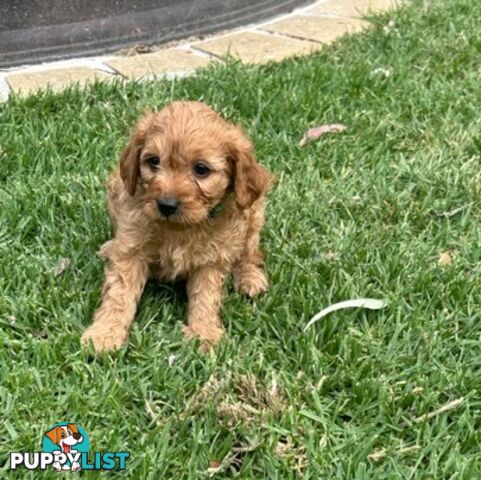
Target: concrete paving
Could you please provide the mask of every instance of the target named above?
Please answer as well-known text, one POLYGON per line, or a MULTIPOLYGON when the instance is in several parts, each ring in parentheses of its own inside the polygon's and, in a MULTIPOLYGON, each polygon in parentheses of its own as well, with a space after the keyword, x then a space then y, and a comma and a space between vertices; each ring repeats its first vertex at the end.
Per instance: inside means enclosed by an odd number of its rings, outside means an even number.
POLYGON ((261 24, 246 26, 199 41, 187 40, 171 47, 160 47, 151 53, 128 56, 124 55, 82 58, 30 66, 0 71, 0 101, 5 101, 11 93, 27 95, 40 89, 50 88, 55 91, 59 91, 73 83, 84 85, 96 80, 107 81, 114 78, 129 79, 150 78, 190 74, 214 61, 220 61, 228 55, 234 56, 246 63, 265 63, 271 61, 280 61, 291 56, 309 54, 332 42, 343 35, 356 33, 370 26, 368 15, 397 8, 404 0, 320 0, 308 6, 261 24))

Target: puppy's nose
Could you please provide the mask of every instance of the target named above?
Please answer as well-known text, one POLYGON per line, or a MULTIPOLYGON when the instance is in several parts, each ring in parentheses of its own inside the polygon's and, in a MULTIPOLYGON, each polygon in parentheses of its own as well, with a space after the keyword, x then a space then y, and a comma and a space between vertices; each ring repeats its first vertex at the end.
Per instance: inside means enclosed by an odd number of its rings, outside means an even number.
POLYGON ((168 217, 174 214, 175 214, 178 209, 179 204, 178 200, 172 197, 164 197, 157 200, 157 205, 159 210, 164 216, 168 217))
POLYGON ((73 436, 75 440, 79 440, 81 438, 81 434, 79 433, 73 433, 73 436))

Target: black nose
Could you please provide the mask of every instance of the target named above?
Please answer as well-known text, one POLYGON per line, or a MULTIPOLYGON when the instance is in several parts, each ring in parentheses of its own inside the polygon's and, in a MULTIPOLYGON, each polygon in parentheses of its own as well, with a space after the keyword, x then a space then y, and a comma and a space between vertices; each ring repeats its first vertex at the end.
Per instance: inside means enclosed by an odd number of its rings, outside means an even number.
POLYGON ((81 438, 81 434, 79 433, 73 433, 73 435, 74 439, 79 440, 81 438))
POLYGON ((174 214, 175 214, 178 209, 179 203, 176 198, 170 197, 164 197, 162 198, 157 200, 157 205, 159 210, 164 216, 168 217, 174 214))

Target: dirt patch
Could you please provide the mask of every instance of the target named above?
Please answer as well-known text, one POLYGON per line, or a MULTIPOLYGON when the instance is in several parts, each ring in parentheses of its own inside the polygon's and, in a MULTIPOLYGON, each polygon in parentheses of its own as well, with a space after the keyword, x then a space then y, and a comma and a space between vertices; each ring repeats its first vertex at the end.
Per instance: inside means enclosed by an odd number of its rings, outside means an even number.
POLYGON ((286 403, 276 378, 267 383, 261 382, 257 377, 251 374, 239 374, 229 373, 221 379, 213 375, 209 379, 187 404, 180 418, 186 418, 201 411, 209 404, 214 406, 219 423, 225 427, 231 428, 240 424, 252 425, 261 423, 266 417, 280 415, 286 403))

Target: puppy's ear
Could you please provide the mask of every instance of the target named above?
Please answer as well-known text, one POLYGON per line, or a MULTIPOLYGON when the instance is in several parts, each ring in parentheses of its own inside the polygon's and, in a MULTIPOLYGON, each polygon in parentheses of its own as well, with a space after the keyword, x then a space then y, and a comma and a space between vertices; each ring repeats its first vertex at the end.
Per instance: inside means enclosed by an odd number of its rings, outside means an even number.
POLYGON ((67 427, 71 429, 73 433, 78 433, 78 428, 77 424, 67 424, 67 427))
POLYGON ((146 134, 150 126, 153 114, 149 113, 143 116, 137 123, 131 136, 129 143, 122 153, 120 160, 120 176, 129 194, 133 196, 135 193, 140 173, 140 154, 145 141, 146 134))
POLYGON ((139 159, 140 149, 130 144, 122 152, 120 160, 120 175, 126 189, 132 197, 135 193, 140 172, 139 159))
POLYGON ((46 432, 46 436, 55 444, 58 444, 58 442, 60 438, 61 427, 58 426, 46 432))
POLYGON ((246 139, 242 132, 238 132, 234 141, 232 142, 230 150, 230 157, 233 164, 233 183, 235 196, 237 205, 243 209, 249 208, 254 202, 264 194, 268 187, 270 178, 268 172, 260 165, 256 161, 253 151, 253 147, 250 141, 246 139))

